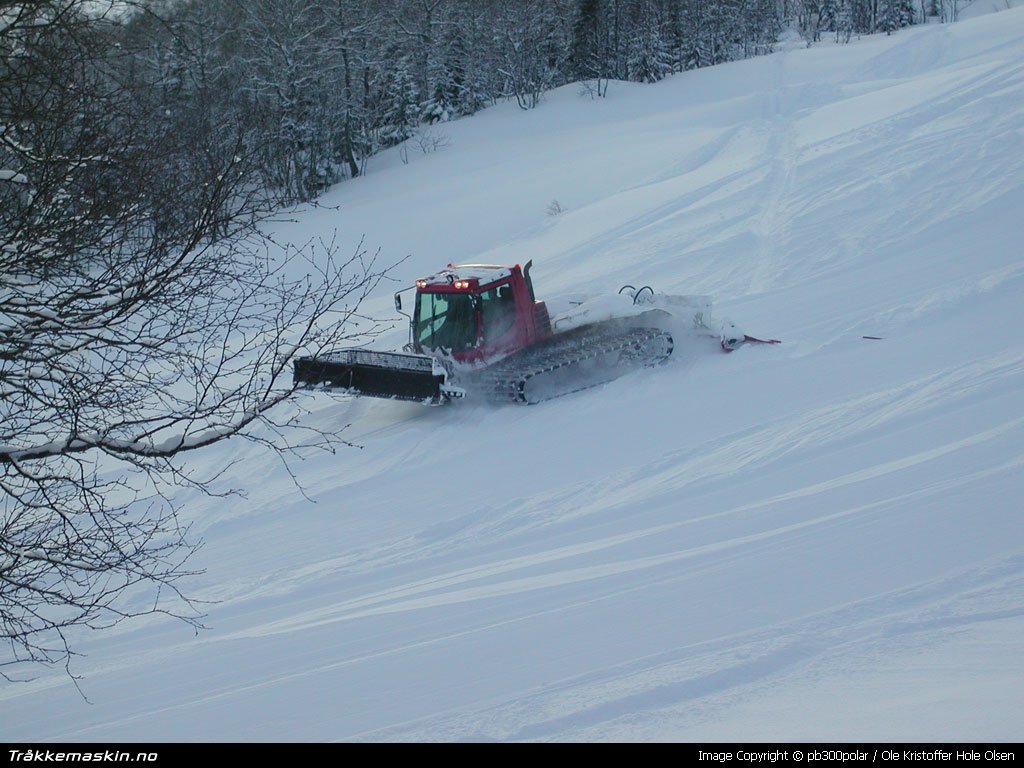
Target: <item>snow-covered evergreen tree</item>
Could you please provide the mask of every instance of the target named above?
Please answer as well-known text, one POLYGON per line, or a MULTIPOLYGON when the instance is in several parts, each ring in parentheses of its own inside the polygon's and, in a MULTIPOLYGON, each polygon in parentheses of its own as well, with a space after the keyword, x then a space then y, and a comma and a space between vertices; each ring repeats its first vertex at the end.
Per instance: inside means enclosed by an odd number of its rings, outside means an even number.
POLYGON ((900 0, 879 0, 878 4, 879 8, 878 13, 877 27, 878 31, 883 31, 890 34, 901 26, 901 5, 900 0))
POLYGON ((673 62, 669 39, 665 31, 660 8, 651 0, 640 0, 635 4, 631 20, 632 33, 629 39, 627 61, 627 75, 630 80, 651 83, 658 81, 673 71, 673 62))
POLYGON ((385 147, 399 143, 412 136, 421 119, 419 93, 411 62, 406 56, 397 56, 389 68, 382 73, 378 88, 380 94, 379 111, 380 117, 376 130, 380 146, 385 147))
POLYGON ((851 4, 851 0, 837 0, 835 19, 835 26, 836 42, 849 43, 853 32, 853 24, 851 4))

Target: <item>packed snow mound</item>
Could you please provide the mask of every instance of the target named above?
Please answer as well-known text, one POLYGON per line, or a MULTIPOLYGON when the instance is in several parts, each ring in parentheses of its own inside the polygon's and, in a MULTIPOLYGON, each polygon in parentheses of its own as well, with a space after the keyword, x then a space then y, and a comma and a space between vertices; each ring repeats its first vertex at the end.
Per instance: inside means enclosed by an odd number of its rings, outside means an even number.
POLYGON ((1008 10, 1022 7, 1022 0, 968 0, 964 2, 961 0, 958 12, 958 19, 962 21, 972 19, 976 19, 988 15, 1002 12, 1008 10))
MULTIPOLYGON (((409 258, 398 276, 407 284, 449 262, 520 263, 532 257, 538 296, 609 292, 626 282, 666 293, 714 296, 717 310, 785 344, 743 347, 732 355, 682 355, 672 364, 534 407, 441 409, 316 394, 298 399, 311 421, 363 447, 283 466, 253 445, 231 443, 196 456, 196 470, 212 472, 234 461, 222 484, 249 489, 246 497, 180 497, 205 544, 191 594, 211 602, 204 632, 159 619, 77 639, 86 704, 61 669, 0 689, 0 736, 9 740, 369 740, 758 739, 1020 740, 1024 692, 1024 545, 1018 508, 1024 493, 1024 338, 1006 330, 1024 327, 1020 213, 1024 208, 1024 8, 950 25, 935 25, 689 72, 650 86, 617 83, 598 101, 563 87, 532 112, 505 104, 443 127, 449 146, 402 164, 397 152, 375 159, 367 176, 339 186, 276 236, 301 241, 333 231, 409 258)), ((381 294, 364 309, 377 317, 389 311, 391 297, 381 294)))

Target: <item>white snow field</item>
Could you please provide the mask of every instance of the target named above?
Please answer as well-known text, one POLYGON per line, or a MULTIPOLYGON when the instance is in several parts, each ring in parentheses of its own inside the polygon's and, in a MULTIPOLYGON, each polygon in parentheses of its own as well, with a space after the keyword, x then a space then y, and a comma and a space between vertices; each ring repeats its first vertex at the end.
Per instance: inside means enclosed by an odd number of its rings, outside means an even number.
MULTIPOLYGON (((950 25, 934 24, 837 46, 793 47, 762 58, 676 76, 655 85, 612 84, 607 100, 592 100, 567 86, 527 113, 509 104, 433 130, 449 143, 430 154, 390 152, 373 161, 368 176, 335 187, 320 208, 281 228, 281 236, 301 240, 336 228, 346 243, 380 244, 387 259, 412 254, 396 275, 405 284, 450 262, 534 263, 538 294, 613 291, 626 282, 668 292, 713 294, 717 309, 754 335, 781 338, 781 346, 747 346, 727 356, 709 345, 681 345, 670 364, 534 407, 493 407, 469 403, 439 408, 303 392, 313 422, 338 429, 361 446, 292 465, 310 500, 297 491, 279 461, 249 443, 232 442, 195 456, 203 468, 238 460, 225 484, 247 488, 247 497, 183 499, 204 543, 190 594, 214 602, 199 636, 177 621, 155 618, 77 637, 84 701, 62 670, 38 670, 37 679, 0 688, 0 740, 1021 740, 1024 729, 1024 7, 950 25), (552 199, 566 211, 548 216, 552 199)), ((370 308, 387 316, 395 283, 370 308)), ((401 345, 405 333, 398 327, 380 345, 401 345)))

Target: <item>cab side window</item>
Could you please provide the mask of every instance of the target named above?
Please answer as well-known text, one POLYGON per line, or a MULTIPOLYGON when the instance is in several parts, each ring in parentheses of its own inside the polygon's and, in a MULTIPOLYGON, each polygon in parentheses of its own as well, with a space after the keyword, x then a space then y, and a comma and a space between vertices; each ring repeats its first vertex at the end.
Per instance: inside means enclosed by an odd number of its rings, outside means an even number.
POLYGON ((506 334, 515 326, 515 304, 511 285, 502 285, 484 292, 480 295, 481 303, 481 312, 484 336, 485 340, 492 341, 499 339, 506 334))

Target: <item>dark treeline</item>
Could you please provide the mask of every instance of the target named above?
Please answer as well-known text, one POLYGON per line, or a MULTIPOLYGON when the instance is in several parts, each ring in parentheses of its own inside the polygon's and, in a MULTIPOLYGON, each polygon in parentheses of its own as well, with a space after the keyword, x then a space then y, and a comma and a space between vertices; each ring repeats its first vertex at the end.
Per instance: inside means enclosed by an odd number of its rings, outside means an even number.
POLYGON ((131 129, 173 137, 168 150, 168 171, 203 175, 236 153, 241 158, 234 173, 245 171, 248 186, 277 204, 312 199, 330 184, 362 174, 373 154, 415 136, 413 147, 428 152, 444 140, 424 127, 470 114, 507 98, 527 109, 536 106, 548 89, 579 80, 591 95, 603 96, 611 79, 653 83, 666 75, 770 52, 785 27, 797 28, 810 45, 827 32, 844 41, 856 34, 897 29, 933 14, 949 17, 945 6, 957 0, 113 0, 88 3, 80 0, 31 0, 0 3, 0 14, 23 15, 24 8, 79 17, 74 42, 52 34, 35 53, 79 77, 104 80, 121 101, 117 113, 133 112, 131 129))
POLYGON ((261 184, 287 200, 308 200, 331 183, 361 174, 372 154, 423 133, 423 127, 473 113, 500 100, 515 99, 524 109, 536 106, 548 89, 581 79, 599 95, 613 79, 654 82, 671 73, 768 52, 779 34, 784 13, 773 0, 308 0, 190 0, 151 6, 152 13, 136 14, 126 33, 147 81, 154 83, 164 119, 176 121, 201 147, 221 141, 210 134, 248 137, 248 145, 259 148, 261 184))
POLYGON ((308 200, 333 182, 361 174, 372 154, 418 135, 423 126, 467 115, 499 100, 514 99, 524 108, 536 106, 546 89, 581 80, 593 95, 602 95, 610 79, 654 82, 669 74, 770 52, 784 24, 796 24, 811 42, 827 30, 849 35, 904 26, 916 19, 909 0, 188 0, 150 5, 151 13, 137 13, 124 33, 147 82, 153 83, 158 119, 174 121, 196 146, 215 146, 245 136, 248 146, 258 148, 260 184, 285 200, 308 200))

